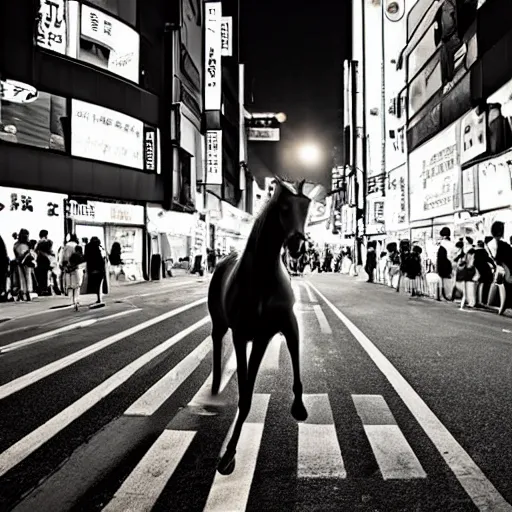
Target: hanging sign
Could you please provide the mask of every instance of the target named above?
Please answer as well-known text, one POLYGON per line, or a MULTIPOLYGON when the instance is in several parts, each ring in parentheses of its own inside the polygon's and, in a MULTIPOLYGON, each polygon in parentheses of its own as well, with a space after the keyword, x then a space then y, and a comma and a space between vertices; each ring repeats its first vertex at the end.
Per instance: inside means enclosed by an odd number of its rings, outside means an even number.
POLYGON ((39 93, 35 87, 21 82, 7 79, 7 80, 0 81, 0 100, 4 100, 13 103, 26 104, 35 102, 39 97, 39 93))
POLYGON ((221 84, 222 80, 221 57, 221 20, 222 6, 221 2, 205 2, 205 33, 204 40, 205 44, 204 59, 204 73, 205 77, 204 82, 204 92, 205 110, 221 110, 221 84))
POLYGON ((485 111, 480 115, 478 115, 478 109, 474 109, 461 120, 461 164, 468 162, 485 152, 487 150, 486 139, 486 120, 485 111))
POLYGON ((206 185, 222 185, 222 130, 208 130, 206 136, 206 185))
POLYGON ((58 53, 62 55, 66 54, 67 47, 66 30, 66 7, 65 9, 66 0, 40 0, 39 5, 39 11, 37 17, 37 23, 36 44, 41 47, 58 53))
POLYGON ((223 56, 232 57, 232 17, 221 17, 221 55, 223 56))

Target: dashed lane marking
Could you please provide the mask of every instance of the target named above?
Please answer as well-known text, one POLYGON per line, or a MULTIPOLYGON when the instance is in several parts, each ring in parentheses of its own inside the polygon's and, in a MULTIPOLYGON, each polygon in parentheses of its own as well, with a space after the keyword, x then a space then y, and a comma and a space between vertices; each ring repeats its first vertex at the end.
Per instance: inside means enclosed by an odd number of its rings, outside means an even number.
MULTIPOLYGON (((264 424, 270 398, 270 394, 254 394, 251 411, 242 429, 237 450, 235 471, 230 475, 224 476, 216 473, 207 501, 204 512, 244 511, 246 508, 255 470, 264 429, 264 424)), ((224 444, 229 440, 231 433, 231 428, 224 444)))
POLYGON ((421 465, 397 424, 384 398, 379 395, 352 395, 354 404, 363 424, 365 432, 379 467, 384 480, 395 479, 403 479, 426 478, 426 474, 421 465))
POLYGON ((148 363, 166 351, 196 330, 208 323, 211 318, 207 316, 154 348, 126 366, 46 422, 0 454, 0 477, 18 464, 58 433, 115 390, 125 382, 148 363))
POLYGON ((128 329, 115 334, 87 347, 65 357, 48 364, 20 377, 0 386, 0 400, 5 398, 73 364, 78 361, 107 347, 115 343, 152 326, 182 313, 200 305, 206 302, 208 298, 203 298, 167 312, 163 314, 148 320, 128 329))
POLYGON ((353 323, 313 285, 309 283, 318 296, 323 300, 347 328, 388 380, 437 449, 477 508, 482 511, 489 511, 512 512, 512 506, 503 497, 459 443, 455 439, 428 406, 392 364, 357 326, 353 323))
POLYGON ((311 287, 310 286, 309 287, 307 282, 302 282, 303 287, 306 289, 308 296, 308 298, 311 303, 317 303, 317 300, 312 291, 311 287))
POLYGON ((7 353, 36 343, 59 335, 63 333, 91 326, 97 323, 129 315, 129 314, 142 310, 139 308, 132 309, 107 316, 88 319, 72 324, 61 327, 51 331, 46 332, 0 347, 0 354, 7 353))
POLYGON ((326 317, 320 305, 316 304, 313 307, 314 312, 316 316, 321 329, 322 333, 327 334, 332 334, 332 330, 326 317))
POLYGON ((298 423, 298 462, 297 473, 299 478, 346 478, 347 474, 338 441, 328 394, 317 394, 315 395, 303 395, 303 400, 309 415, 305 423, 298 423))

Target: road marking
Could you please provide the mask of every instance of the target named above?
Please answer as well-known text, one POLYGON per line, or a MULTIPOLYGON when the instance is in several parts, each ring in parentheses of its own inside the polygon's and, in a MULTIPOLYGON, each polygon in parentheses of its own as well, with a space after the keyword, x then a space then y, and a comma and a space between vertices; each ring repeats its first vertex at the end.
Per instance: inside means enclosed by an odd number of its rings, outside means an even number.
POLYGON ((327 334, 332 334, 332 330, 326 317, 320 305, 316 304, 312 307, 314 311, 321 329, 322 333, 327 334))
POLYGON ((302 282, 302 284, 306 290, 308 295, 309 301, 312 303, 317 303, 317 300, 313 293, 311 288, 306 282, 302 282))
MULTIPOLYGON (((270 394, 254 394, 251 411, 242 429, 237 450, 235 471, 230 475, 223 476, 216 472, 216 474, 203 512, 227 512, 242 511, 246 509, 263 434, 264 424, 270 398, 270 394)), ((230 439, 231 428, 224 444, 230 439)))
POLYGON ((130 474, 116 493, 111 501, 102 510, 106 512, 145 512, 151 510, 194 439, 196 432, 188 431, 179 431, 165 430, 159 437, 140 462, 130 474))
POLYGON ((163 290, 148 292, 141 294, 135 294, 125 297, 120 297, 119 300, 126 300, 134 298, 142 297, 146 297, 159 295, 167 293, 173 290, 179 289, 188 286, 188 285, 197 283, 199 281, 193 280, 185 282, 181 282, 173 285, 169 285, 163 290))
POLYGON ((208 298, 203 298, 175 309, 141 323, 124 331, 119 332, 81 350, 51 363, 0 386, 0 400, 5 398, 53 374, 71 365, 80 360, 105 348, 117 342, 152 326, 175 316, 206 302, 208 298))
POLYGON ((395 479, 403 479, 426 478, 426 474, 405 437, 398 426, 387 404, 381 395, 352 395, 357 412, 361 419, 368 439, 384 480, 395 479))
POLYGON ((123 368, 39 427, 0 454, 0 477, 22 461, 49 440, 133 376, 140 369, 183 339, 210 321, 211 317, 207 316, 157 346, 123 368))
POLYGON ((267 348, 265 355, 261 364, 261 371, 275 371, 279 369, 280 356, 282 344, 284 338, 280 333, 271 340, 267 348))
POLYGON ((292 282, 292 288, 294 295, 296 303, 296 304, 300 304, 301 302, 301 297, 300 288, 297 282, 292 282))
POLYGON ((37 335, 0 347, 0 354, 7 353, 36 343, 69 331, 85 328, 100 322, 124 316, 142 310, 139 308, 135 308, 129 310, 117 313, 109 316, 87 319, 77 323, 71 324, 37 335))
POLYGON ((298 423, 298 478, 346 478, 347 475, 338 440, 329 399, 327 394, 311 394, 302 396, 308 413, 308 419, 303 423, 298 423))
POLYGON ((385 376, 437 449, 477 508, 482 511, 512 511, 512 506, 506 501, 464 449, 455 439, 432 411, 392 364, 368 338, 335 306, 313 285, 309 283, 318 296, 322 299, 345 325, 385 376))
POLYGON ((196 369, 203 361, 207 354, 211 352, 212 346, 211 336, 208 336, 205 340, 190 353, 147 391, 125 411, 124 415, 141 416, 152 416, 171 396, 196 369))

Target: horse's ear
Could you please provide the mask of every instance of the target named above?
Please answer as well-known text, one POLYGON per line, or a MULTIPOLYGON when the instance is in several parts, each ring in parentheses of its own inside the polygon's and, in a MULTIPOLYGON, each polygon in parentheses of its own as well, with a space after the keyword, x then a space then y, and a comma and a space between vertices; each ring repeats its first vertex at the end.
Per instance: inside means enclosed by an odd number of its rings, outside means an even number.
POLYGON ((306 180, 304 179, 298 183, 297 190, 299 195, 301 195, 303 192, 303 188, 306 180))

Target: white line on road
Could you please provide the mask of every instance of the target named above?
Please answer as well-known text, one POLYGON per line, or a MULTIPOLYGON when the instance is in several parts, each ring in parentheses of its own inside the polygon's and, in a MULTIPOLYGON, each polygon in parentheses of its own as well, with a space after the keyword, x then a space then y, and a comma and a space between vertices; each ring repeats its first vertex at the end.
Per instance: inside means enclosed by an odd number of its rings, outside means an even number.
POLYGON ((205 340, 190 353, 147 391, 125 411, 124 415, 143 416, 152 416, 170 397, 196 369, 203 361, 212 348, 212 343, 211 338, 209 335, 205 340))
POLYGON ((261 364, 261 371, 275 371, 279 369, 280 356, 282 344, 284 338, 280 333, 271 340, 267 348, 265 355, 261 364))
POLYGON ((191 280, 189 281, 177 283, 173 285, 169 285, 163 290, 157 290, 140 294, 135 294, 124 297, 120 296, 118 300, 126 300, 134 298, 145 297, 160 295, 171 292, 171 291, 182 288, 191 284, 197 283, 197 280, 191 280))
POLYGON ((310 303, 317 303, 316 297, 314 295, 310 286, 309 287, 307 282, 302 282, 303 287, 306 289, 310 303))
POLYGON ((117 342, 152 326, 187 311, 206 302, 207 298, 203 298, 167 312, 128 329, 115 334, 104 339, 96 343, 58 360, 51 363, 0 386, 0 400, 5 398, 47 377, 52 374, 65 368, 84 358, 101 350, 117 342))
POLYGON ((329 400, 327 393, 314 395, 303 395, 304 403, 309 414, 307 421, 298 425, 298 465, 297 469, 299 478, 346 478, 346 472, 337 436, 329 400))
POLYGON ((322 333, 327 334, 332 334, 332 330, 326 317, 320 305, 316 304, 312 307, 314 311, 321 329, 322 333))
POLYGON ((0 354, 6 353, 47 339, 61 334, 65 332, 88 327, 102 321, 109 320, 130 314, 141 310, 138 308, 120 312, 112 315, 101 317, 84 320, 83 321, 68 325, 21 340, 12 343, 4 346, 0 347, 0 354))
POLYGON ((292 289, 295 297, 296 303, 296 304, 300 304, 301 302, 301 297, 300 288, 296 281, 292 281, 292 289))
POLYGON ((146 512, 151 510, 188 449, 196 433, 191 431, 179 431, 165 430, 159 437, 122 485, 107 506, 103 508, 103 512, 146 512))
POLYGON ((211 317, 207 316, 167 340, 123 368, 39 427, 0 454, 0 477, 22 461, 58 433, 70 424, 133 376, 140 369, 183 339, 210 321, 211 317))
POLYGON ((398 426, 384 398, 380 395, 352 395, 354 404, 363 424, 365 432, 379 467, 384 480, 395 479, 403 479, 426 478, 426 474, 405 437, 398 426))
MULTIPOLYGON (((234 472, 230 475, 222 476, 217 471, 203 512, 226 512, 245 511, 255 470, 263 433, 265 419, 269 403, 270 395, 266 394, 254 394, 251 412, 243 427, 239 440, 236 458, 236 466, 234 472)), ((231 428, 227 436, 230 437, 231 428)))
POLYGON ((392 364, 358 327, 357 327, 313 285, 309 283, 318 296, 322 298, 330 308, 345 325, 388 380, 437 449, 477 508, 482 511, 494 511, 507 512, 512 511, 512 506, 503 497, 459 443, 455 439, 428 406, 392 364))

